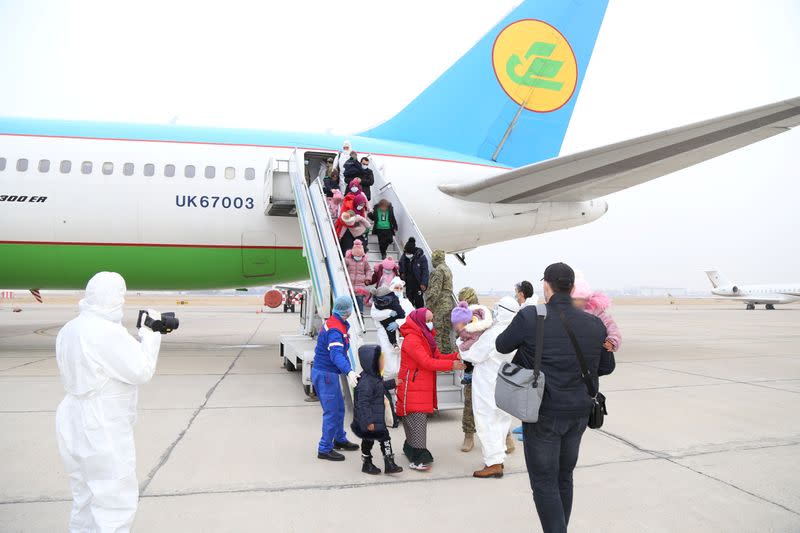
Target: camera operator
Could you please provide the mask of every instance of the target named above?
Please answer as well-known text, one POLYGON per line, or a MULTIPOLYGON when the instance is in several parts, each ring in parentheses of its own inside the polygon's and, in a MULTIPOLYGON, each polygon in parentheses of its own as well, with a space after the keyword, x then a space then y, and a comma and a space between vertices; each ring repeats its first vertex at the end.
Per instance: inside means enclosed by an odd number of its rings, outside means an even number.
MULTIPOLYGON (((148 382, 154 374, 161 342, 161 334, 146 326, 140 327, 138 333, 140 341, 135 340, 121 324, 126 287, 124 279, 116 272, 99 272, 87 284, 85 296, 79 303, 80 314, 61 329, 56 340, 56 356, 61 378, 66 394, 56 412, 56 428, 59 451, 70 479, 73 502, 69 525, 69 531, 128 531, 133 523, 138 504, 138 488, 133 428, 136 418, 138 385, 148 382)), ((148 317, 160 324, 161 316, 153 311, 146 311, 148 317)))

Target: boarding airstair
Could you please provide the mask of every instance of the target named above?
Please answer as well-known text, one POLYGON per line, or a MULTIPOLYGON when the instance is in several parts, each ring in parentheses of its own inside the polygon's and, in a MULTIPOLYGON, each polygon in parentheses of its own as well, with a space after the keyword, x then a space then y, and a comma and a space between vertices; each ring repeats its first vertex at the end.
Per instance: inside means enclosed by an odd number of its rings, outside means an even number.
MULTIPOLYGON (((285 203, 280 206, 282 214, 296 214, 301 229, 303 252, 307 262, 311 282, 301 310, 301 324, 298 333, 280 336, 281 352, 287 370, 302 368, 302 381, 307 394, 312 395, 311 372, 317 335, 325 317, 329 316, 332 300, 341 295, 346 295, 354 300, 355 296, 334 229, 334 221, 330 217, 322 184, 318 179, 309 180, 304 152, 296 149, 290 159, 283 165, 293 193, 294 206, 292 210, 285 203)), ((387 198, 393 205, 399 229, 387 253, 399 262, 401 245, 413 236, 418 246, 424 250, 430 262, 431 250, 421 232, 394 189, 375 160, 371 158, 370 166, 375 177, 375 183, 372 188, 372 201, 373 205, 381 198, 387 198)), ((357 355, 359 347, 365 344, 378 344, 376 326, 366 310, 363 316, 356 305, 349 320, 351 341, 348 355, 354 369, 361 370, 357 355)), ((437 383, 440 410, 463 408, 463 394, 458 371, 438 374, 437 383)), ((375 235, 369 235, 367 259, 375 266, 380 260, 377 239, 375 235)), ((349 391, 346 380, 343 379, 343 389, 349 391)), ((269 199, 265 199, 265 207, 270 205, 269 199)))

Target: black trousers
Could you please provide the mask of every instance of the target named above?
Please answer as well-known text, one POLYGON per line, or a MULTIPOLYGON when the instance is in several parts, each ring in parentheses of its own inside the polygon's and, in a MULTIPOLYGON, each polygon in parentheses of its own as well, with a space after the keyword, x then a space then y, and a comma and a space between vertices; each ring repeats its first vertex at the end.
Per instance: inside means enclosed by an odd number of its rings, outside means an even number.
POLYGON ((416 309, 418 309, 426 306, 425 305, 424 298, 420 287, 413 282, 407 282, 406 289, 406 297, 416 309))
POLYGON ((345 230, 342 236, 339 241, 340 246, 343 256, 348 250, 352 249, 354 244, 356 240, 360 240, 364 246, 365 252, 367 249, 367 236, 363 235, 355 238, 349 230, 345 230))
POLYGON ((387 252, 388 247, 392 244, 393 240, 393 234, 391 229, 375 229, 373 232, 377 237, 379 245, 380 254, 382 259, 385 259, 387 252))
MULTIPOLYGON (((384 457, 388 457, 393 455, 393 452, 390 438, 386 438, 388 439, 378 441, 381 449, 381 452, 384 457)), ((369 439, 362 439, 361 447, 362 455, 366 457, 372 457, 371 451, 373 447, 375 440, 369 439)))
POLYGON ((544 533, 566 533, 573 503, 573 472, 577 462, 581 440, 588 423, 588 417, 578 418, 560 418, 540 415, 537 424, 523 423, 523 435, 524 453, 535 505, 544 533))

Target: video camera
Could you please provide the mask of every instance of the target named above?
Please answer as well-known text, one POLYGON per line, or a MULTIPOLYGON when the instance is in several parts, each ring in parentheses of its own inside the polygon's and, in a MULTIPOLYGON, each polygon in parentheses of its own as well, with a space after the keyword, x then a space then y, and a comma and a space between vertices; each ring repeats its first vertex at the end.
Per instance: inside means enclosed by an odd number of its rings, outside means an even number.
POLYGON ((138 316, 136 327, 139 328, 142 326, 142 319, 144 316, 144 326, 150 328, 152 331, 163 334, 167 334, 179 328, 179 319, 175 317, 175 312, 160 313, 160 319, 154 320, 146 310, 140 310, 138 316))

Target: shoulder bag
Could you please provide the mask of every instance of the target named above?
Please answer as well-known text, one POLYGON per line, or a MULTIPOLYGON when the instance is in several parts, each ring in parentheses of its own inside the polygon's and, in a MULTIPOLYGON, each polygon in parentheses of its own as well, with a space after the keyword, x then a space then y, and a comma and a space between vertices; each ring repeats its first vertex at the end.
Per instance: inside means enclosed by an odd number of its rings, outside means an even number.
POLYGON ((496 382, 495 399, 497 407, 525 423, 534 423, 538 421, 539 413, 545 386, 545 375, 541 370, 544 330, 544 323, 547 313, 546 307, 543 303, 537 306, 537 321, 536 340, 533 369, 527 369, 511 362, 504 363, 499 370, 496 382))
POLYGON ((581 377, 585 384, 589 395, 593 401, 592 409, 589 418, 588 427, 592 429, 598 429, 602 427, 604 420, 604 416, 608 414, 606 406, 606 399, 603 394, 596 390, 579 344, 575 335, 563 311, 559 313, 563 324, 575 351, 581 370, 581 377))

